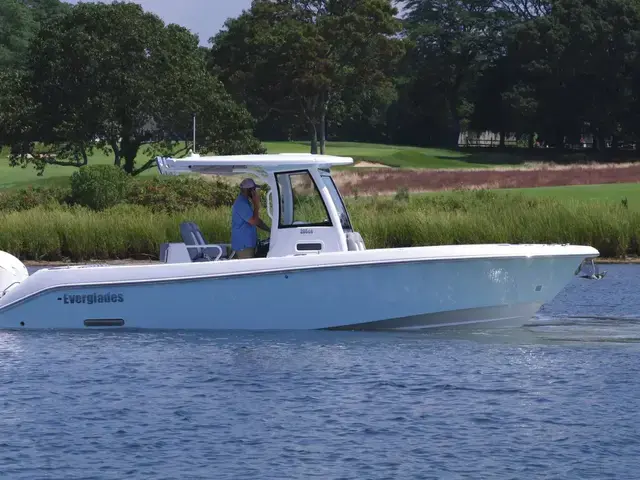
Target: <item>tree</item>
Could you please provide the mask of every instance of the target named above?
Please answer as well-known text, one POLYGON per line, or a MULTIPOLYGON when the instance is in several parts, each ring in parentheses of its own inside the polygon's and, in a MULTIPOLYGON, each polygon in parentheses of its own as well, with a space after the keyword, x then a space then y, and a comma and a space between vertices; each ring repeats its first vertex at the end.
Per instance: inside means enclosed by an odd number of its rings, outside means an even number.
POLYGON ((45 146, 39 160, 30 158, 23 149, 13 163, 33 162, 41 171, 49 163, 79 166, 86 164, 94 148, 102 149, 113 154, 115 164, 134 175, 154 166, 154 157, 159 154, 179 154, 175 150, 177 143, 191 138, 192 114, 198 115, 198 149, 204 152, 230 153, 263 152, 259 141, 252 135, 253 120, 247 111, 233 101, 219 80, 208 73, 204 56, 198 46, 197 37, 184 28, 173 24, 165 25, 159 17, 143 11, 139 5, 126 2, 118 2, 110 4, 79 3, 69 13, 45 24, 33 40, 27 64, 28 80, 25 93, 33 102, 31 130, 21 138, 21 144, 39 142, 45 146), (136 160, 142 146, 151 158, 138 167, 136 160))
POLYGON ((514 125, 524 125, 530 132, 534 131, 561 149, 570 138, 574 144, 582 133, 593 133, 595 149, 604 148, 605 138, 614 137, 623 133, 625 120, 630 120, 629 112, 634 96, 633 66, 637 59, 637 48, 640 37, 640 8, 630 0, 602 0, 595 2, 580 0, 552 0, 548 14, 529 19, 515 26, 511 31, 503 64, 508 66, 509 75, 500 75, 493 85, 510 76, 510 84, 501 86, 501 95, 516 104, 527 107, 519 109, 517 118, 509 117, 514 125))
MULTIPOLYGON (((211 39, 211 65, 237 99, 243 99, 254 116, 263 121, 274 116, 286 116, 292 124, 307 125, 311 140, 311 152, 317 154, 319 138, 320 154, 325 152, 327 116, 331 107, 346 99, 367 96, 382 99, 388 98, 388 90, 393 87, 392 74, 404 51, 404 41, 396 37, 401 25, 394 16, 397 12, 388 0, 254 0, 250 9, 238 17, 227 22, 226 29, 211 39)), ((345 110, 337 107, 330 111, 336 114, 345 110)))
POLYGON ((415 43, 414 57, 418 63, 415 69, 421 72, 426 88, 431 88, 446 99, 449 112, 449 134, 445 143, 453 147, 457 147, 462 124, 472 113, 471 90, 479 74, 502 54, 502 32, 511 17, 511 13, 498 9, 492 0, 407 0, 403 2, 407 10, 407 33, 415 43))

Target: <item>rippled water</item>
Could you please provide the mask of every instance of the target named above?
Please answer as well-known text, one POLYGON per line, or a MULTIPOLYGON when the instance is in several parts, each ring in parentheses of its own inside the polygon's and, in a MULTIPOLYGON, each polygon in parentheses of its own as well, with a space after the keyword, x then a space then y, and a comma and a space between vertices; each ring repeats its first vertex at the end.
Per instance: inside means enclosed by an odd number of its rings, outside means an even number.
POLYGON ((323 332, 249 333, 139 332, 0 332, 0 477, 11 479, 144 479, 431 478, 464 479, 597 478, 635 479, 640 465, 640 294, 640 266, 606 266, 609 275, 600 281, 576 280, 526 328, 432 333, 367 333, 323 332))

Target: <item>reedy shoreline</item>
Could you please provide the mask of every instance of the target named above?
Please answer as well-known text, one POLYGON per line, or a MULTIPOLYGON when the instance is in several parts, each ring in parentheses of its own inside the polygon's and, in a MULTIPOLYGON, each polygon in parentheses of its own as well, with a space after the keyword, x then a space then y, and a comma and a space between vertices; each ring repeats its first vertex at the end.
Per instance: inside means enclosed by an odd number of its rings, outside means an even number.
MULTIPOLYGON (((400 247, 447 244, 498 243, 566 243, 591 245, 599 250, 602 258, 621 260, 640 255, 640 213, 627 208, 621 203, 580 202, 547 198, 531 198, 516 194, 496 194, 487 190, 435 196, 419 196, 399 195, 395 197, 349 198, 347 202, 355 228, 361 232, 368 248, 400 247)), ((101 212, 78 207, 44 206, 16 212, 0 212, 0 249, 11 253, 26 261, 48 264, 52 262, 123 261, 156 260, 161 242, 180 241, 179 223, 188 219, 199 224, 206 239, 212 242, 228 242, 230 237, 230 210, 227 206, 213 209, 197 206, 183 212, 160 212, 136 205, 120 205, 101 212)))

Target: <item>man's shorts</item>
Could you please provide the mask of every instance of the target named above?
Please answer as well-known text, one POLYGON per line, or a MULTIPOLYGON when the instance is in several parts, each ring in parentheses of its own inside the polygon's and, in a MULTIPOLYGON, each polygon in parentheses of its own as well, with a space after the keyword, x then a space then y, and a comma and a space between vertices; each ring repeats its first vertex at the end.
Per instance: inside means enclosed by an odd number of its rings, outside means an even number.
POLYGON ((235 258, 239 259, 243 259, 254 258, 255 256, 255 248, 246 248, 248 249, 241 250, 236 252, 235 257, 235 258))

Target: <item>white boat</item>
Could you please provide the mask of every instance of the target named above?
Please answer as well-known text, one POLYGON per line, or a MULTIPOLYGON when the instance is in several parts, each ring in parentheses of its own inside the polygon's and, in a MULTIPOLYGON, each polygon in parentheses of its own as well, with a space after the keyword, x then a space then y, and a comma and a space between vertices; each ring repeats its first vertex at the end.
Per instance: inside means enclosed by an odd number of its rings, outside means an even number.
POLYGON ((186 222, 180 227, 184 243, 163 244, 158 264, 110 266, 92 265, 45 268, 29 275, 23 263, 10 254, 0 253, 0 328, 35 329, 51 328, 162 329, 329 329, 362 330, 417 329, 469 324, 520 325, 528 321, 543 304, 553 299, 572 279, 583 260, 596 258, 600 252, 589 246, 561 245, 456 245, 367 250, 361 236, 355 229, 329 170, 334 166, 352 164, 352 158, 317 155, 295 154, 202 157, 196 154, 183 158, 157 158, 161 174, 203 173, 251 176, 268 185, 266 209, 271 220, 270 240, 262 243, 259 258, 236 260, 228 242, 208 245, 196 224, 186 222))

